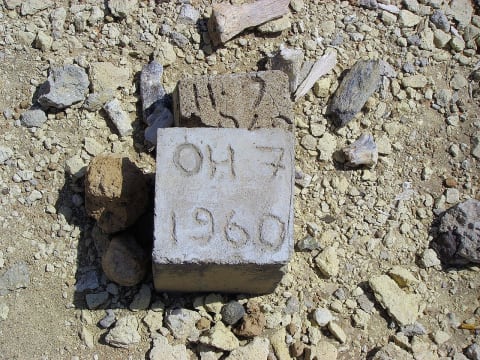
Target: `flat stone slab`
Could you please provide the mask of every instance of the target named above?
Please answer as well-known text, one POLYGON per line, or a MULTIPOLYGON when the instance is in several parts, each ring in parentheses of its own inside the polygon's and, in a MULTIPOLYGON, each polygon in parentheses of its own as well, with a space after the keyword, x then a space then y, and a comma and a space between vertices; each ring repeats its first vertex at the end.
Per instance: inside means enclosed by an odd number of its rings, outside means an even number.
POLYGON ((288 76, 280 70, 211 76, 199 76, 179 81, 173 97, 175 113, 175 125, 185 127, 215 127, 252 129, 277 127, 289 130, 293 129, 293 118, 292 102, 290 98, 288 76))
POLYGON ((262 129, 256 130, 216 128, 170 128, 158 130, 155 202, 155 217, 154 246, 152 259, 154 284, 157 291, 207 292, 214 291, 237 293, 271 293, 283 275, 282 267, 288 262, 293 251, 293 204, 294 140, 292 132, 279 129, 262 129))

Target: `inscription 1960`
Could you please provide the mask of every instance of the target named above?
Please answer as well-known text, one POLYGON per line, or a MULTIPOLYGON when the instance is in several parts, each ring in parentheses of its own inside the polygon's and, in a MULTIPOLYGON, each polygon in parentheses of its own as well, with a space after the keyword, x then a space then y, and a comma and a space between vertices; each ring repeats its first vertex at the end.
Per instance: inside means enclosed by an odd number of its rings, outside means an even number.
POLYGON ((214 238, 218 236, 223 240, 227 241, 236 248, 245 246, 250 242, 257 242, 257 245, 270 250, 277 250, 283 243, 285 236, 285 223, 278 216, 268 213, 259 218, 257 224, 250 229, 242 225, 242 220, 233 210, 226 216, 218 211, 215 215, 213 211, 203 207, 196 207, 189 213, 185 213, 181 214, 174 211, 171 212, 170 226, 171 240, 178 245, 182 240, 186 243, 193 242, 198 245, 208 245, 214 238))

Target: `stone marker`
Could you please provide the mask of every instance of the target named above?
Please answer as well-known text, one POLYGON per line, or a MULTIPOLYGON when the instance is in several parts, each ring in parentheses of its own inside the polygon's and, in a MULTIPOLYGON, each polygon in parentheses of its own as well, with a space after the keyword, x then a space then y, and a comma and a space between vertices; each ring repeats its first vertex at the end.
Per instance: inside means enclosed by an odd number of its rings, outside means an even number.
POLYGON ((283 72, 276 70, 270 71, 214 76, 201 76, 179 81, 174 95, 175 125, 185 127, 196 127, 200 126, 254 129, 268 127, 278 127, 289 130, 293 130, 293 116, 292 103, 290 99, 288 76, 283 72))
POLYGON ((292 133, 279 129, 263 129, 252 131, 244 129, 193 129, 171 128, 158 130, 154 246, 152 259, 154 284, 157 291, 217 291, 235 293, 267 293, 273 291, 283 274, 283 266, 287 264, 293 249, 293 183, 294 141, 292 133))

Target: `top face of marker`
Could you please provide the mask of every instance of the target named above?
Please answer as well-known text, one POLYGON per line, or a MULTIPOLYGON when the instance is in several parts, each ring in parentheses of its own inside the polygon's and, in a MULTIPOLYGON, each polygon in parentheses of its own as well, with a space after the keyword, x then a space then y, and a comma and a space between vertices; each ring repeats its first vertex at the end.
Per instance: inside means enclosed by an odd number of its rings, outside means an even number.
POLYGON ((241 129, 170 128, 158 130, 155 214, 155 245, 154 256, 159 263, 229 263, 233 264, 250 263, 260 264, 269 263, 282 263, 288 261, 293 244, 293 136, 290 132, 278 129, 264 129, 252 131, 241 129))

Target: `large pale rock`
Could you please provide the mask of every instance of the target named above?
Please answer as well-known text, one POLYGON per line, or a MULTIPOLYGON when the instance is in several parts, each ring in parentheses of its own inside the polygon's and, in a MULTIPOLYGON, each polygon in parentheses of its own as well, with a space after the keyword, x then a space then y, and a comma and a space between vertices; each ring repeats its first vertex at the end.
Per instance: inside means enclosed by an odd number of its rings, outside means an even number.
POLYGON ((230 351, 237 349, 239 346, 239 341, 233 333, 221 322, 217 322, 217 324, 207 332, 205 336, 201 336, 199 340, 203 344, 211 346, 221 350, 230 351))
POLYGON ((419 297, 414 294, 409 294, 403 291, 392 278, 386 275, 381 275, 372 278, 368 281, 374 293, 376 299, 387 312, 396 320, 398 324, 402 326, 415 323, 419 314, 419 297))
POLYGON ((196 341, 199 336, 199 331, 195 325, 198 320, 202 317, 196 311, 185 309, 174 309, 169 311, 165 315, 165 325, 171 332, 173 336, 177 339, 183 340, 188 339, 192 341, 196 341))
MULTIPOLYGON (((92 86, 92 90, 99 93, 109 91, 115 90, 118 88, 127 88, 130 84, 130 77, 131 69, 124 67, 118 67, 109 62, 95 62, 90 65, 89 71, 90 79, 92 86)), ((121 1, 126 3, 129 1, 121 1)))
POLYGON ((244 346, 238 348, 232 351, 230 354, 225 360, 266 360, 268 356, 269 352, 269 347, 270 343, 268 339, 264 338, 256 337, 253 341, 244 346))
POLYGON ((128 348, 135 344, 140 342, 141 337, 138 331, 138 322, 135 316, 129 315, 118 320, 114 328, 106 335, 105 340, 109 345, 116 347, 124 348, 128 348))
POLYGON ((167 338, 163 336, 159 335, 153 340, 153 346, 149 354, 149 360, 180 360, 189 358, 187 352, 186 346, 183 344, 174 345, 170 345, 167 338))
POLYGON ((101 155, 94 158, 91 162, 87 170, 85 181, 85 205, 87 214, 97 220, 99 226, 105 233, 114 233, 125 229, 134 223, 147 209, 149 193, 149 188, 146 177, 137 166, 126 157, 122 157, 110 155, 101 155))

